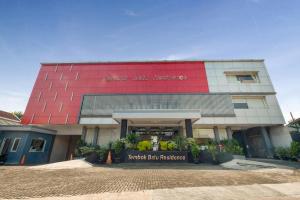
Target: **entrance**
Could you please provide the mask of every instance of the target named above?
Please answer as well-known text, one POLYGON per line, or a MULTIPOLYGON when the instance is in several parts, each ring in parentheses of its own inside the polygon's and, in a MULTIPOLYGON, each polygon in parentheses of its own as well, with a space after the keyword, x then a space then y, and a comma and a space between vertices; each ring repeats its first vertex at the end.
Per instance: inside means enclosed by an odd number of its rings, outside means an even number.
POLYGON ((176 136, 179 135, 180 127, 132 127, 134 126, 128 128, 129 135, 131 133, 135 133, 139 135, 142 141, 143 140, 151 140, 151 136, 158 136, 156 137, 160 140, 168 140, 172 139, 176 136))

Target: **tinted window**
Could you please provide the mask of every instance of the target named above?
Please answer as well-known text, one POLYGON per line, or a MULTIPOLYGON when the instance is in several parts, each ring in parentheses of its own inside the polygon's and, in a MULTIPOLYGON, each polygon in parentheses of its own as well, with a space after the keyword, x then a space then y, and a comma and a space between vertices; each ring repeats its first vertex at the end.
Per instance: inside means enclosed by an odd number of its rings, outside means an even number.
POLYGON ((248 104, 246 103, 233 103, 235 109, 248 109, 248 104))
POLYGON ((237 80, 241 81, 248 80, 254 80, 252 76, 253 75, 237 75, 236 78, 237 76, 237 80))

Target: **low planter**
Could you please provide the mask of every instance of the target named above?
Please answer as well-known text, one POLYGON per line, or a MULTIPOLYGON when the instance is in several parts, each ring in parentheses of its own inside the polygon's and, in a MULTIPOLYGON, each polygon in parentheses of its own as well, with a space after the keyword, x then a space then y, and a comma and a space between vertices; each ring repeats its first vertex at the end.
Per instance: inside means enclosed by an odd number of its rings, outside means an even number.
POLYGON ((245 155, 232 155, 233 157, 233 159, 237 159, 244 160, 246 159, 245 155))
POLYGON ((124 162, 135 162, 133 163, 140 162, 184 162, 188 162, 188 155, 187 151, 144 151, 130 150, 126 150, 124 154, 124 162))
POLYGON ((88 154, 87 153, 85 160, 89 162, 94 164, 99 162, 99 157, 96 152, 92 152, 88 154))
POLYGON ((221 152, 216 155, 216 160, 220 163, 228 162, 229 161, 233 160, 234 157, 233 156, 231 153, 223 152, 221 152))
POLYGON ((200 150, 199 161, 201 163, 212 163, 213 161, 212 155, 206 150, 202 150, 201 152, 200 150))

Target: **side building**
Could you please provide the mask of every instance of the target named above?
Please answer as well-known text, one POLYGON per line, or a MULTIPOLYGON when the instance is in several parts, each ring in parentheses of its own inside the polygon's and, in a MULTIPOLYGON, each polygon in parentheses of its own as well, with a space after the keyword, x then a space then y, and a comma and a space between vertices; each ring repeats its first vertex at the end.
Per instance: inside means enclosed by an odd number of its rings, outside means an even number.
POLYGON ((154 134, 162 138, 177 135, 195 138, 199 144, 204 143, 209 139, 219 140, 235 138, 244 146, 245 152, 248 157, 273 157, 273 147, 290 145, 291 137, 284 127, 285 122, 277 100, 275 91, 263 60, 205 60, 203 61, 162 61, 118 62, 50 63, 42 63, 39 73, 22 120, 22 124, 37 126, 41 128, 53 130, 53 141, 48 161, 53 162, 68 159, 73 154, 76 141, 80 138, 91 144, 105 146, 110 142, 126 136, 129 133, 134 132, 150 138, 154 134))

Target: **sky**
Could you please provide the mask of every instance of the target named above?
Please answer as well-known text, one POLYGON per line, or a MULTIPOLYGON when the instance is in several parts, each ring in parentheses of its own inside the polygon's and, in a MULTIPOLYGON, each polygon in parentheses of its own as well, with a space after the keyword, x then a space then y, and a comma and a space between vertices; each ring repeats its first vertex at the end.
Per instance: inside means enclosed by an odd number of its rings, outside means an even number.
POLYGON ((300 117, 300 65, 300 0, 151 0, 46 0, 0 0, 0 110, 11 111, 24 111, 33 86, 40 67, 40 62, 71 61, 97 61, 191 59, 235 59, 260 58, 264 59, 275 88, 279 102, 286 120, 290 120, 290 111, 296 117, 300 117))

